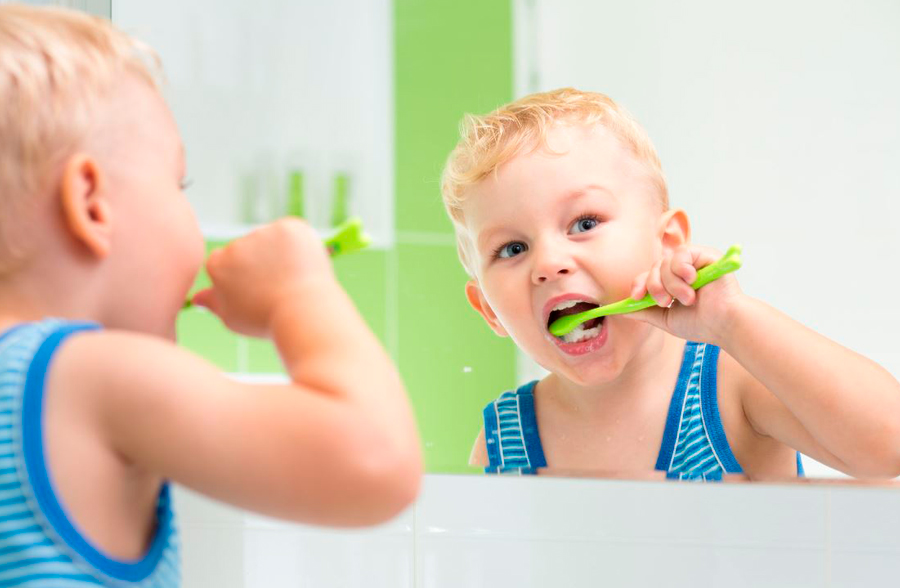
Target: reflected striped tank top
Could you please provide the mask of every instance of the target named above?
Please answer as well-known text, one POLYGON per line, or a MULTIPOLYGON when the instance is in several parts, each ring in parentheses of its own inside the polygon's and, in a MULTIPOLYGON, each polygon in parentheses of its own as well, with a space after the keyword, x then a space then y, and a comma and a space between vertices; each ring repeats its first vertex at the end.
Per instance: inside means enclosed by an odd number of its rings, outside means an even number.
MULTIPOLYGON (((717 364, 720 348, 704 343, 686 342, 678 378, 671 400, 662 442, 655 469, 666 472, 667 478, 704 481, 721 480, 724 474, 739 474, 743 472, 729 445, 722 426, 717 401, 717 364)), ((515 390, 508 391, 487 405, 483 412, 485 440, 489 464, 484 470, 488 473, 532 473, 538 468, 547 466, 542 447, 535 414, 533 390, 537 381, 532 381, 515 390)), ((797 458, 798 475, 804 475, 799 452, 797 458)))

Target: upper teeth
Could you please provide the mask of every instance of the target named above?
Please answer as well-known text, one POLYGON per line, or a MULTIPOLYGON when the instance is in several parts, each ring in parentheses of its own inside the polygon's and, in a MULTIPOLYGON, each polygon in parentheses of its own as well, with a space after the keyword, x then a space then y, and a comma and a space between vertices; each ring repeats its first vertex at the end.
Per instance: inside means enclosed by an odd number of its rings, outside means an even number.
POLYGON ((573 299, 574 300, 570 300, 558 303, 550 312, 558 311, 570 308, 581 302, 585 302, 586 301, 573 299))

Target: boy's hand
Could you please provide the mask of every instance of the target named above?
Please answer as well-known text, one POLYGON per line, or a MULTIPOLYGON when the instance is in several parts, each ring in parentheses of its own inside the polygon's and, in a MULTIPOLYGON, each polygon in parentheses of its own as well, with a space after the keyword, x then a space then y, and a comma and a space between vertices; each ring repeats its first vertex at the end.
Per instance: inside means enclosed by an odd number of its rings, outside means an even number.
POLYGON ((681 338, 720 345, 728 331, 732 313, 736 304, 743 295, 734 276, 725 275, 697 290, 690 285, 697 279, 697 271, 719 259, 721 254, 712 249, 693 245, 684 245, 666 254, 648 271, 635 278, 630 296, 637 301, 649 293, 658 305, 645 310, 620 316, 644 321, 681 338))
POLYGON ((213 287, 197 292, 192 301, 211 310, 232 330, 246 335, 264 337, 268 335, 274 310, 286 300, 300 296, 304 285, 317 280, 334 281, 334 276, 330 260, 319 236, 306 222, 298 219, 283 219, 264 226, 212 253, 205 264, 213 287))

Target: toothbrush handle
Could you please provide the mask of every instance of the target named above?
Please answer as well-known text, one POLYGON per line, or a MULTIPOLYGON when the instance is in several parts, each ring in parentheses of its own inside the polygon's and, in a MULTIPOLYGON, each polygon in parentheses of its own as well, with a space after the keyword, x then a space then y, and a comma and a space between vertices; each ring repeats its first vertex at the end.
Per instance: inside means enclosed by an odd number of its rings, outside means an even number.
POLYGON ((740 254, 742 249, 740 245, 734 245, 727 250, 724 256, 715 262, 698 270, 696 280, 691 286, 696 290, 726 274, 734 271, 740 268, 742 264, 740 254))

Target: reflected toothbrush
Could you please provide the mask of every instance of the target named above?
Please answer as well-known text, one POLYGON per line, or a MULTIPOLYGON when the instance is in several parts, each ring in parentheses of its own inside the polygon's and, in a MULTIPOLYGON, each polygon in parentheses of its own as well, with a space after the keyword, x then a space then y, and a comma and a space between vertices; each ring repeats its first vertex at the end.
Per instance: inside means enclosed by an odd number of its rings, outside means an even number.
MULTIPOLYGON (((635 312, 654 306, 656 302, 649 293, 640 300, 628 298, 608 305, 604 305, 587 311, 562 317, 551 323, 549 330, 552 335, 560 337, 570 332, 577 326, 591 319, 605 316, 635 312)), ((728 273, 735 271, 741 267, 742 263, 740 256, 742 249, 740 245, 734 245, 717 261, 698 270, 696 280, 691 286, 696 290, 728 273)))

